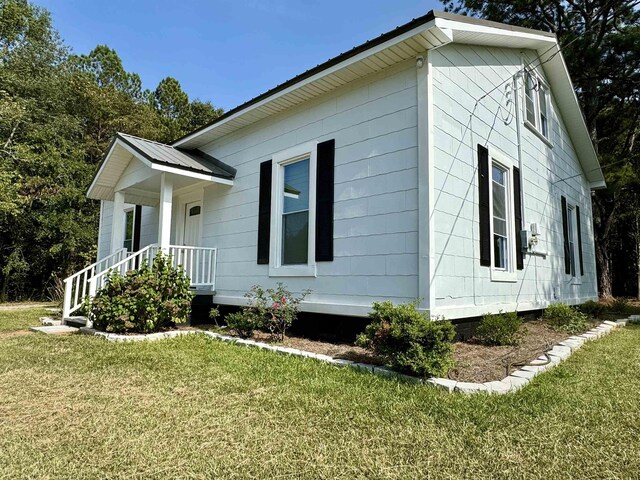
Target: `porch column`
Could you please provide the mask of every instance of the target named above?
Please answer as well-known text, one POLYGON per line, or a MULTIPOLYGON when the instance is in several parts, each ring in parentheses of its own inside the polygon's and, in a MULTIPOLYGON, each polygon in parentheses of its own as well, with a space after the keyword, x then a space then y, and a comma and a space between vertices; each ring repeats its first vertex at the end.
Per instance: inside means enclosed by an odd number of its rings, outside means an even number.
POLYGON ((160 192, 159 215, 158 240, 158 244, 161 249, 169 248, 170 242, 172 207, 173 187, 172 179, 166 173, 162 173, 161 176, 160 192))
POLYGON ((124 218, 123 214, 124 210, 124 193, 120 191, 116 191, 114 195, 112 219, 112 224, 110 250, 112 254, 123 247, 124 237, 124 218))

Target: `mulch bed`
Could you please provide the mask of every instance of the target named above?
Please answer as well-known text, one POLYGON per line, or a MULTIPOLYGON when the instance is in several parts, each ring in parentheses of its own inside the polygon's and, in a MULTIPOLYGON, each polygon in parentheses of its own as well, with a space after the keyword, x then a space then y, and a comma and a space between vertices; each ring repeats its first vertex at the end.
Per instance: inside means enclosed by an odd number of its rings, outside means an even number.
MULTIPOLYGON (((554 330, 541 320, 536 319, 523 322, 523 334, 521 342, 516 346, 485 346, 471 340, 454 342, 455 350, 454 356, 456 367, 449 372, 449 377, 459 381, 481 383, 501 379, 520 368, 521 364, 526 364, 538 357, 554 345, 568 338, 570 334, 554 330)), ((293 336, 287 336, 280 345, 297 349, 362 363, 381 365, 385 362, 367 350, 352 344, 334 343, 293 336)), ((264 332, 256 331, 253 336, 253 340, 268 343, 273 343, 271 335, 264 332)), ((233 330, 222 329, 221 333, 233 336, 233 330)), ((206 329, 213 327, 203 325, 198 327, 206 329)))

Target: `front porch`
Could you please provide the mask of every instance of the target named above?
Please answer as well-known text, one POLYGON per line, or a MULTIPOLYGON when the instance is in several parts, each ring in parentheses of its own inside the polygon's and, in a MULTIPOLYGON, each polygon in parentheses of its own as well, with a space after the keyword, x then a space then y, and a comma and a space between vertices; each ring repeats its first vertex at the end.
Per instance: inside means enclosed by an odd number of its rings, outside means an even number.
POLYGON ((210 293, 215 290, 217 250, 213 245, 205 246, 202 238, 203 194, 205 187, 217 184, 221 188, 229 188, 233 183, 235 169, 198 150, 185 150, 132 136, 118 133, 114 139, 87 194, 89 198, 106 202, 111 207, 110 232, 100 238, 104 248, 99 248, 98 260, 66 279, 63 312, 65 318, 80 308, 85 298, 93 296, 104 283, 110 271, 118 271, 123 274, 138 267, 143 260, 152 261, 159 250, 171 256, 174 266, 182 266, 191 280, 191 287, 199 293, 210 293), (153 221, 143 227, 147 230, 142 236, 142 210, 145 206, 153 221))

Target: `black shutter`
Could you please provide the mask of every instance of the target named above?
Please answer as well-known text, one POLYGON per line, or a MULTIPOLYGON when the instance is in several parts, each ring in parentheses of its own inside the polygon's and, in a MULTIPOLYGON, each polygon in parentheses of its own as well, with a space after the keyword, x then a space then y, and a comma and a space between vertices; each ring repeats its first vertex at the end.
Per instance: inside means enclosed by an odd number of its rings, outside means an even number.
POLYGON ((479 209, 480 256, 480 264, 483 266, 491 266, 491 258, 490 217, 489 190, 490 186, 489 171, 489 157, 487 148, 479 144, 477 145, 478 166, 479 209))
POLYGON ((584 275, 583 260, 582 240, 581 237, 581 221, 580 210, 578 206, 576 206, 576 214, 577 234, 578 252, 579 256, 580 276, 584 275))
POLYGON ((271 195, 272 173, 272 160, 260 163, 259 193, 258 222, 257 264, 269 264, 270 237, 271 209, 271 195))
POLYGON ((570 250, 568 234, 568 215, 566 197, 562 196, 561 199, 562 216, 563 228, 564 250, 565 274, 571 274, 571 267, 570 250))
POLYGON ((132 249, 135 253, 140 250, 141 226, 142 208, 141 205, 135 205, 134 218, 133 241, 132 249))
POLYGON ((515 167, 513 169, 513 182, 514 208, 515 232, 516 254, 516 265, 518 270, 522 270, 524 267, 524 255, 521 235, 522 227, 522 216, 521 193, 521 177, 519 168, 515 167))
POLYGON ((334 186, 335 140, 332 139, 318 144, 317 149, 316 199, 316 226, 315 257, 316 261, 333 261, 333 234, 334 186))

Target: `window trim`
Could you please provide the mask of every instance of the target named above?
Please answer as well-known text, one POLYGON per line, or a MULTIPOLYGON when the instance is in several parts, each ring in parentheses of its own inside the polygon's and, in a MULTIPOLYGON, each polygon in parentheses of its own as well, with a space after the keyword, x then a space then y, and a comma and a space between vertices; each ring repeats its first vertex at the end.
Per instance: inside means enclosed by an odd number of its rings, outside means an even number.
POLYGON ((523 110, 523 123, 528 128, 550 147, 554 148, 550 140, 551 118, 550 88, 546 81, 534 70, 530 69, 525 69, 525 73, 523 79, 522 100, 523 110), (541 120, 539 91, 535 90, 536 94, 533 98, 534 114, 536 124, 531 123, 527 117, 527 75, 534 77, 544 90, 545 94, 544 96, 546 104, 547 116, 547 135, 544 134, 540 128, 541 120))
POLYGON ((317 141, 311 141, 290 148, 274 154, 272 158, 271 213, 269 270, 269 277, 317 277, 317 268, 315 258, 316 224, 316 187, 317 165, 317 141), (309 157, 309 214, 308 251, 307 264, 293 265, 282 265, 282 219, 284 203, 282 192, 284 188, 284 167, 309 157))
POLYGON ((513 168, 515 164, 509 157, 494 149, 490 149, 489 156, 489 180, 490 184, 489 193, 489 205, 491 214, 490 219, 490 234, 491 260, 490 273, 491 281, 496 282, 517 282, 516 259, 515 216, 515 207, 513 185, 513 168), (492 172, 494 163, 507 172, 506 198, 506 204, 507 210, 506 214, 507 242, 508 247, 507 258, 507 270, 495 267, 495 250, 494 233, 493 210, 493 179, 492 172))

